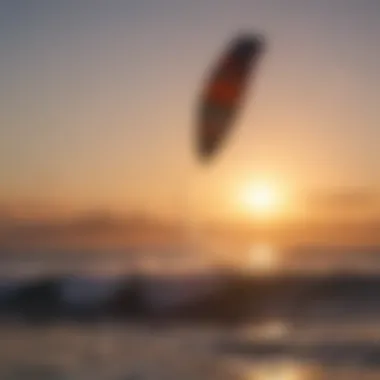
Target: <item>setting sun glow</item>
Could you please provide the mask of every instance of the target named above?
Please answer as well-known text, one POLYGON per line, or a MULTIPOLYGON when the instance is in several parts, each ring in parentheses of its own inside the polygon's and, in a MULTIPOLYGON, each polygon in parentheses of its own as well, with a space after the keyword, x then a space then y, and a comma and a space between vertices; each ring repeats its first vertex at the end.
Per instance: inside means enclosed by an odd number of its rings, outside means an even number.
POLYGON ((276 188, 267 184, 257 184, 245 190, 243 197, 243 205, 246 211, 250 213, 254 217, 267 217, 272 216, 279 213, 280 209, 280 195, 276 188))

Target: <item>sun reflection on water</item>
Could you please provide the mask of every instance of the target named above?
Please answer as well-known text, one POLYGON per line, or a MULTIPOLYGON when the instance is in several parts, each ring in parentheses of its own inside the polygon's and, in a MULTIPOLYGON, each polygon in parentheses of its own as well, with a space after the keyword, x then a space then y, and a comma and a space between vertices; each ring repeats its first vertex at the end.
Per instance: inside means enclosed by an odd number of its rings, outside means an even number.
POLYGON ((259 274, 270 274, 276 271, 280 268, 280 262, 279 251, 273 245, 267 244, 255 244, 249 249, 248 258, 248 266, 250 271, 259 274))
POLYGON ((306 369, 301 366, 291 362, 286 361, 282 362, 258 363, 251 365, 249 369, 245 371, 246 374, 243 378, 246 380, 310 380, 314 379, 311 371, 306 369))

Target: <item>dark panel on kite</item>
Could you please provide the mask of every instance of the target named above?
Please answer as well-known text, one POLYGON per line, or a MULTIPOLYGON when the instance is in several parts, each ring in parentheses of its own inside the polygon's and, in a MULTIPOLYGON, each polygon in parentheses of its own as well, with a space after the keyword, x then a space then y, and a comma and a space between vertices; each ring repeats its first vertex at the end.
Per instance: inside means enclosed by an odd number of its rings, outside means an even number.
POLYGON ((237 112, 242 103, 248 84, 248 80, 253 69, 255 69, 264 47, 264 42, 262 37, 258 35, 241 35, 231 41, 226 50, 212 70, 201 97, 197 117, 197 126, 196 135, 197 153, 200 159, 206 161, 214 156, 230 132, 237 112))

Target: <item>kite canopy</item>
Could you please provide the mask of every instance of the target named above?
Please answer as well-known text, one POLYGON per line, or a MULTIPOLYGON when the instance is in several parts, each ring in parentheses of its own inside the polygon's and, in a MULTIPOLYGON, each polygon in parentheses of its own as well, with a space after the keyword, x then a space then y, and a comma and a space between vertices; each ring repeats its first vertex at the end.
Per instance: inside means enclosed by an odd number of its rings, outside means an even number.
POLYGON ((256 69, 259 59, 262 54, 264 46, 264 40, 262 36, 258 35, 241 35, 234 38, 230 43, 211 72, 210 78, 206 84, 200 100, 197 117, 196 146, 198 157, 203 161, 207 161, 215 155, 232 129, 237 112, 242 103, 247 88, 249 77, 252 71, 256 69))

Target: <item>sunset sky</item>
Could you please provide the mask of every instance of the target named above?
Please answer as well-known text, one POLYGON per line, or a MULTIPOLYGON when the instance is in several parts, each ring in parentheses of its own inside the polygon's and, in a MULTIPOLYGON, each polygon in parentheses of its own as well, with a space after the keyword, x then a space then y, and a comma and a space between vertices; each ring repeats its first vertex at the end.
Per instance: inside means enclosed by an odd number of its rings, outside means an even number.
POLYGON ((105 209, 114 212, 146 212, 161 215, 180 216, 194 208, 205 217, 224 219, 246 217, 250 207, 242 195, 257 184, 266 183, 283 200, 282 211, 288 215, 302 213, 305 203, 315 211, 336 209, 338 214, 349 209, 355 214, 365 210, 380 215, 378 190, 380 186, 380 114, 379 110, 380 66, 380 2, 376 0, 194 0, 80 1, 76 0, 0 1, 0 202, 4 209, 31 203, 52 211, 105 209), (267 36, 268 48, 232 138, 208 168, 201 168, 194 153, 192 144, 193 112, 205 72, 231 36, 241 30, 258 31, 267 36))

